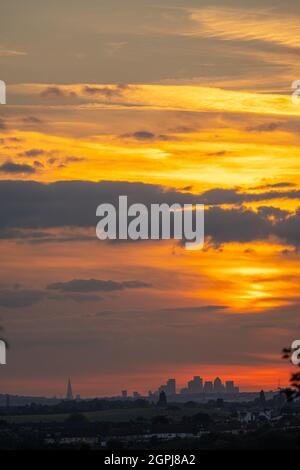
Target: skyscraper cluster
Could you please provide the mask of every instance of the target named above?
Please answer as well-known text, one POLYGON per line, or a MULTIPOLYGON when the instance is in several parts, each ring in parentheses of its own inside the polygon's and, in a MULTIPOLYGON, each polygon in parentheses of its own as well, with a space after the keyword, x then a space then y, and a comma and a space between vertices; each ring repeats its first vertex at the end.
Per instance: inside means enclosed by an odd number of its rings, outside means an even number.
MULTIPOLYGON (((217 376, 214 381, 205 381, 199 376, 195 376, 187 383, 187 387, 181 389, 180 394, 215 393, 221 394, 228 393, 239 393, 239 387, 235 386, 234 381, 229 380, 224 382, 217 376)), ((167 380, 166 384, 161 385, 158 390, 159 393, 163 391, 165 392, 167 396, 174 395, 176 394, 176 379, 171 378, 167 380)))
POLYGON ((165 385, 161 385, 158 390, 159 393, 163 391, 167 394, 165 395, 172 395, 176 394, 176 380, 175 378, 171 378, 169 379, 168 379, 165 385))

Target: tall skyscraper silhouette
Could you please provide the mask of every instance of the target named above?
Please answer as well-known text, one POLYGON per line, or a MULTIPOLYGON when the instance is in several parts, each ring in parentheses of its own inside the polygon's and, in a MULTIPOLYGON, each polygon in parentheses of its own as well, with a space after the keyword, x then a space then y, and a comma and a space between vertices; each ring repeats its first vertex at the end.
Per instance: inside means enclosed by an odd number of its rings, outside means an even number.
POLYGON ((214 379, 213 389, 215 393, 223 393, 225 390, 224 385, 222 383, 221 379, 218 377, 216 377, 215 381, 214 379))
POLYGON ((168 395, 175 395, 176 393, 176 380, 173 378, 169 378, 167 382, 165 388, 165 393, 168 395))
POLYGON ((191 393, 201 393, 203 390, 203 381, 201 377, 199 376, 194 376, 194 378, 188 382, 188 392, 191 393))
POLYGON ((69 377, 68 381, 67 387, 67 391, 66 398, 68 400, 73 400, 73 395, 71 382, 69 377))

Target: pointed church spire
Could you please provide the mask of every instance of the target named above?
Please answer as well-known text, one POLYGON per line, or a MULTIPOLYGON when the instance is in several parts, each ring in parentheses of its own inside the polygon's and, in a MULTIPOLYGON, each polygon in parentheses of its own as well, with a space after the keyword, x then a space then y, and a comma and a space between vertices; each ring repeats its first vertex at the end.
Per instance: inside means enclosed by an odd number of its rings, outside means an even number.
POLYGON ((69 377, 68 381, 67 387, 67 391, 66 398, 68 400, 73 400, 73 395, 71 382, 69 377))

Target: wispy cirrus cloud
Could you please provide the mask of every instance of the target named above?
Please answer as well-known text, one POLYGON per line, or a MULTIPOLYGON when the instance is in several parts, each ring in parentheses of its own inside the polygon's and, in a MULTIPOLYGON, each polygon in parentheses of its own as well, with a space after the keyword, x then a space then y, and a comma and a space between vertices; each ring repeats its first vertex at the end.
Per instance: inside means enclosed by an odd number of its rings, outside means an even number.
POLYGON ((299 48, 300 37, 299 26, 299 18, 294 15, 277 13, 268 9, 218 8, 214 7, 199 9, 193 9, 189 10, 189 17, 196 25, 192 26, 190 30, 183 32, 183 35, 217 38, 225 40, 229 40, 248 41, 257 40, 297 49, 299 48))

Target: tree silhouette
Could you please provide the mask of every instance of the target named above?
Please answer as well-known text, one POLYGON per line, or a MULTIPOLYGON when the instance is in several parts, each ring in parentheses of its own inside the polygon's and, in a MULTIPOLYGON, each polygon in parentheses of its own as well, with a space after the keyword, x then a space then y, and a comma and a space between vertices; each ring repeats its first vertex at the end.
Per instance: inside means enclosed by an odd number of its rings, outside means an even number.
MULTIPOLYGON (((290 377, 290 387, 284 389, 281 391, 285 394, 288 401, 292 401, 299 397, 300 397, 300 372, 295 372, 297 373, 292 373, 290 377)), ((291 362, 291 357, 294 350, 291 348, 284 348, 282 351, 282 358, 291 362)))

